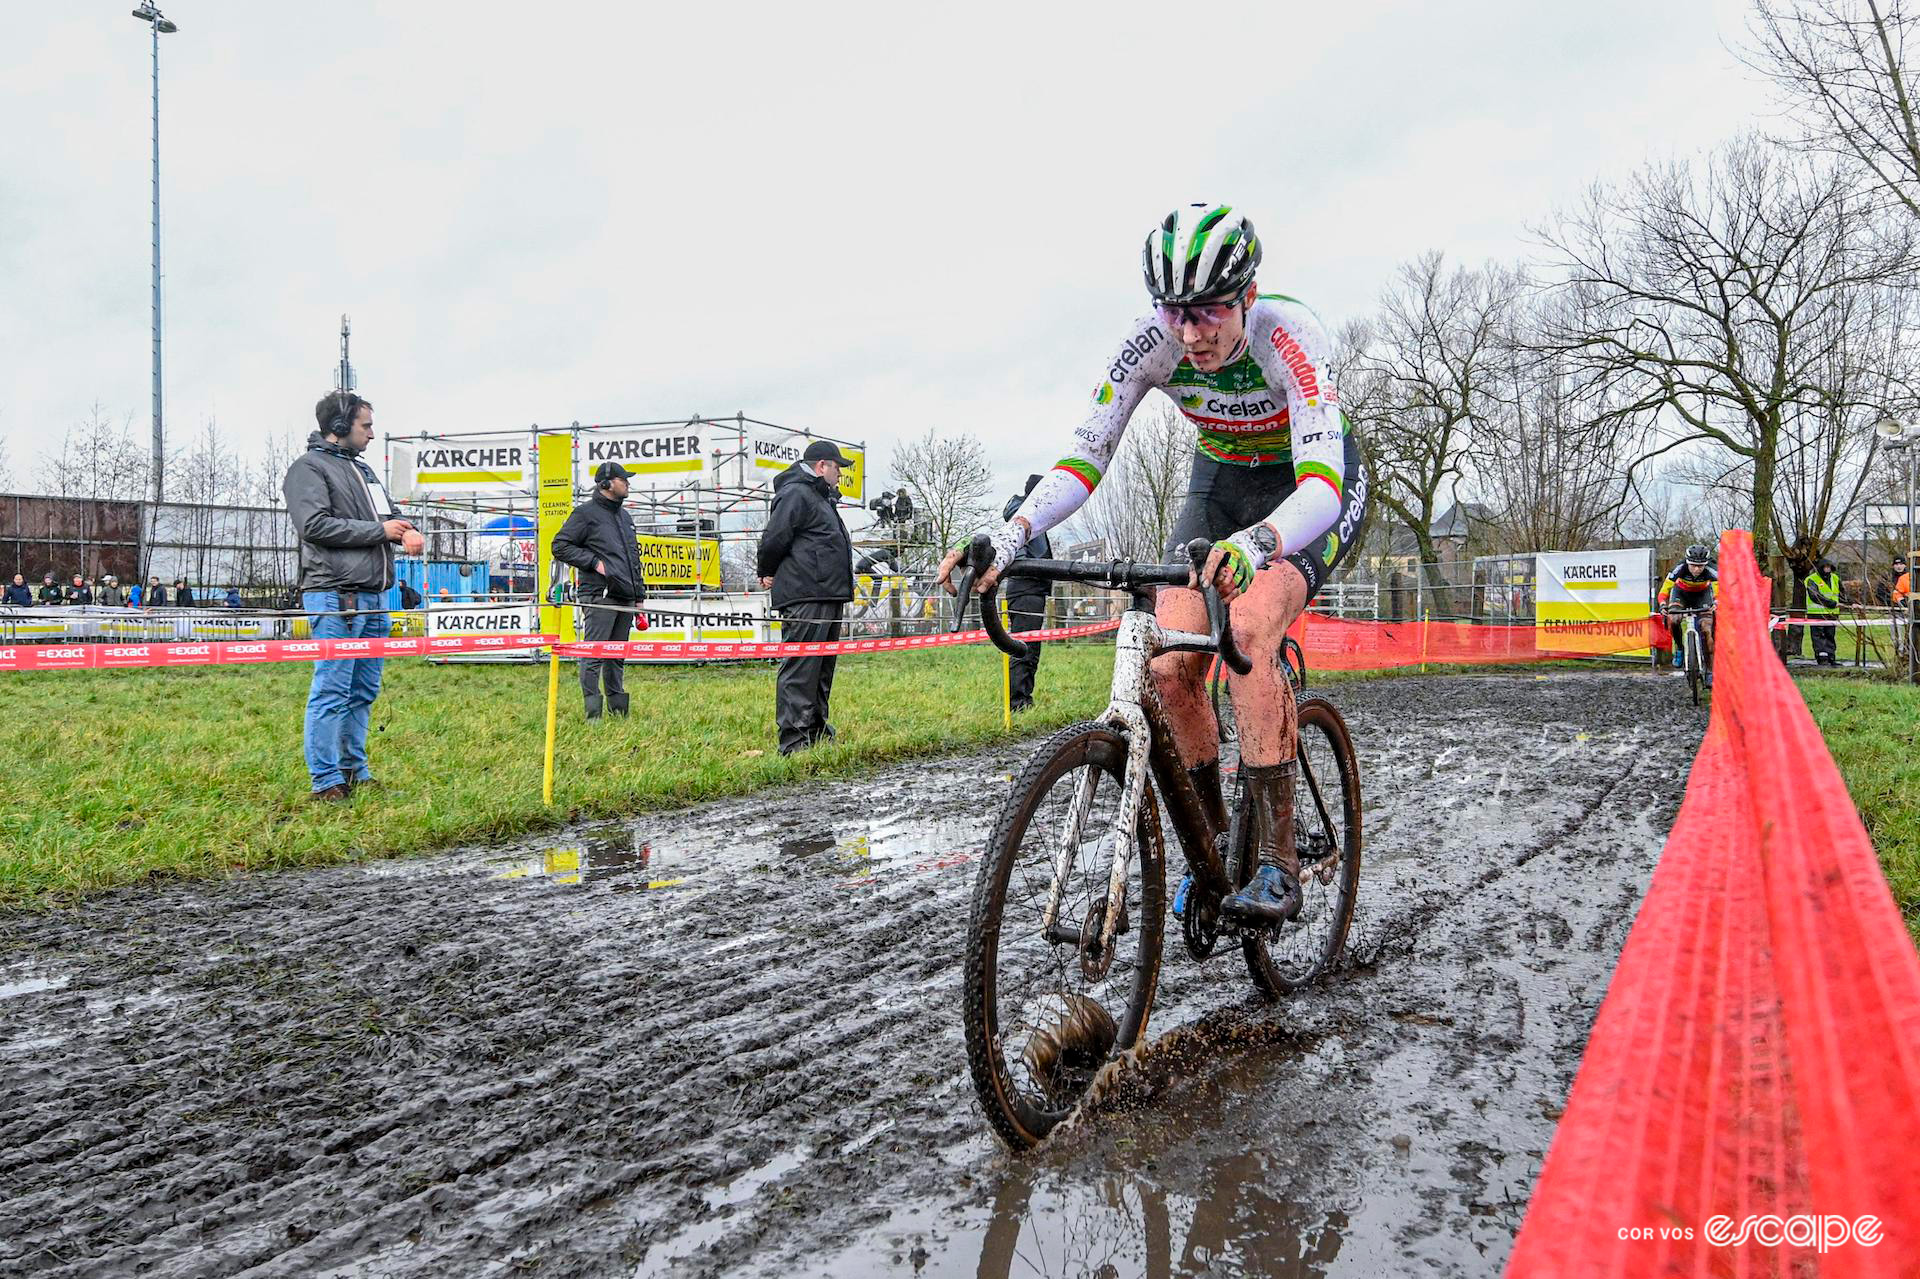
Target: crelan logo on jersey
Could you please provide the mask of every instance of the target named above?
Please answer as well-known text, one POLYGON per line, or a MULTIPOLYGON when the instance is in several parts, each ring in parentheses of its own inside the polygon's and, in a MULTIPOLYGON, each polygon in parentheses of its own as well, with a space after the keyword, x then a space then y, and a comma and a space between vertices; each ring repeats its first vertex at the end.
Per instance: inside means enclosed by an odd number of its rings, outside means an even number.
POLYGON ((1321 391, 1316 368, 1297 341, 1284 327, 1280 326, 1273 329, 1270 340, 1282 361, 1295 378, 1307 407, 1319 407, 1321 391))
POLYGON ((1179 397, 1179 403, 1183 409, 1198 409, 1204 401, 1204 397, 1198 394, 1179 397))
POLYGON ((1129 371, 1140 364, 1143 358, 1153 352, 1164 339, 1164 333, 1158 325, 1152 325, 1144 332, 1128 339, 1109 371, 1109 382, 1116 385, 1126 381, 1129 371))

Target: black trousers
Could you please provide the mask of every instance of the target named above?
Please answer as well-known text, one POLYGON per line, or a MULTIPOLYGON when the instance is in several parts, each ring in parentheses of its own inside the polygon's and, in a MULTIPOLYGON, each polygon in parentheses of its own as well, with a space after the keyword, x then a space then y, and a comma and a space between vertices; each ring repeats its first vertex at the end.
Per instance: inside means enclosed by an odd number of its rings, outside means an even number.
MULTIPOLYGON (((1810 634, 1813 655, 1816 662, 1836 663, 1837 625, 1810 625, 1806 628, 1810 634)), ((1810 614, 1810 620, 1837 620, 1837 614, 1831 615, 1810 614)))
MULTIPOLYGON (((1048 593, 1024 593, 1007 596, 1009 629, 1014 634, 1045 628, 1048 593)), ((1043 644, 1029 644, 1027 656, 1011 660, 1010 685, 1010 702, 1015 708, 1032 701, 1043 644)))
MULTIPOLYGON (((787 753, 810 746, 826 735, 829 719, 829 703, 837 657, 828 655, 782 658, 778 671, 776 690, 776 719, 780 752, 787 753)), ((781 636, 782 642, 822 642, 840 639, 844 603, 795 603, 779 610, 782 621, 781 636)))
MULTIPOLYGON (((602 680, 607 697, 619 699, 614 709, 625 710, 624 660, 584 658, 579 661, 579 675, 588 714, 597 714, 602 708, 601 698, 602 680)), ((583 623, 583 638, 588 641, 625 640, 630 636, 633 618, 632 612, 599 607, 583 607, 580 611, 583 623)), ((583 605, 604 604, 610 602, 603 598, 581 600, 583 605)))

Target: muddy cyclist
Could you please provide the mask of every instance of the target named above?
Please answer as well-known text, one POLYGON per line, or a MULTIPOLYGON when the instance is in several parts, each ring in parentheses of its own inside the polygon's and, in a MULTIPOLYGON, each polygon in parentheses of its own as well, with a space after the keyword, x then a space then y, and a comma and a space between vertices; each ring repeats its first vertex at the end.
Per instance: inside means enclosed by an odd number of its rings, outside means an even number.
MULTIPOLYGON (((1245 784, 1252 799, 1259 868, 1251 882, 1222 905, 1223 912, 1265 925, 1292 919, 1300 911, 1299 867, 1293 828, 1293 788, 1297 733, 1293 695, 1278 656, 1283 637, 1358 537, 1369 487, 1357 439, 1328 375, 1329 333, 1312 311, 1291 296, 1260 293, 1254 277, 1263 253, 1251 222, 1228 206, 1195 204, 1170 212, 1146 237, 1143 271, 1154 308, 1134 323, 1094 391, 1092 407, 1071 448, 1003 526, 984 530, 995 545, 994 569, 980 576, 976 589, 986 591, 1029 539, 1056 527, 1083 504, 1113 461, 1131 415, 1150 389, 1163 390, 1197 431, 1189 490, 1165 549, 1170 559, 1195 537, 1215 543, 1202 571, 1229 604, 1235 635, 1253 663, 1249 674, 1229 676, 1245 784)), ((1202 796, 1221 795, 1217 725, 1204 687, 1207 659, 1176 652, 1155 658, 1152 676, 1174 731, 1176 750, 1202 796)), ((1186 588, 1164 588, 1154 612, 1161 625, 1204 633, 1207 622, 1197 573, 1186 588)), ((945 584, 961 555, 956 549, 939 566, 945 584)), ((1183 883, 1174 906, 1179 914, 1189 887, 1183 883)))

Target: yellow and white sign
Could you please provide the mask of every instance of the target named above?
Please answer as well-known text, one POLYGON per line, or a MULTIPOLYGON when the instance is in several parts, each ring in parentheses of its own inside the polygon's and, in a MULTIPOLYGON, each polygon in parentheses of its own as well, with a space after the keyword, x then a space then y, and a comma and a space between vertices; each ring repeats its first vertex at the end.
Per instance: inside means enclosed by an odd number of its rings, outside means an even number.
POLYGON ((767 595, 730 594, 726 596, 652 601, 644 606, 649 628, 630 637, 635 640, 683 641, 698 640, 770 641, 779 639, 777 619, 769 622, 767 595))
POLYGON ((1542 552, 1535 555, 1536 644, 1542 651, 1647 656, 1647 648, 1622 654, 1617 639, 1604 635, 1581 636, 1579 628, 1592 623, 1630 621, 1648 616, 1653 596, 1653 550, 1649 547, 1587 552, 1542 552))
MULTIPOLYGON (((538 458, 538 506, 536 564, 548 566, 537 584, 543 599, 551 600, 551 589, 555 582, 565 580, 567 568, 551 558, 551 543, 572 511, 573 439, 565 433, 540 435, 538 458)), ((558 635, 563 643, 578 639, 576 610, 548 602, 541 609, 543 633, 558 635)))
POLYGON ((722 586, 720 547, 715 539, 687 538, 638 534, 637 540, 644 577, 649 588, 688 587, 698 586, 718 591, 722 586))
MULTIPOLYGON (((429 607, 426 615, 427 635, 534 634, 538 619, 538 605, 528 604, 465 604, 429 607)), ((528 649, 501 653, 464 654, 431 659, 440 662, 526 662, 546 657, 540 650, 528 649)))
POLYGON ((842 468, 839 484, 839 491, 843 498, 856 502, 864 502, 865 494, 864 471, 864 450, 842 445, 839 449, 851 464, 842 468))
MULTIPOLYGON (((747 436, 744 483, 749 484, 770 484, 773 477, 800 460, 807 445, 812 442, 808 436, 796 432, 772 431, 756 428, 747 436)), ((843 468, 838 489, 842 497, 854 501, 865 500, 864 450, 845 444, 837 444, 839 450, 852 464, 843 468)))
POLYGON ((532 435, 529 431, 497 434, 438 437, 393 442, 390 449, 389 482, 397 498, 527 495, 534 491, 535 466, 532 435))
POLYGON ((632 476, 632 488, 672 487, 701 478, 708 471, 707 442, 703 424, 696 423, 654 427, 616 427, 583 429, 578 436, 579 488, 591 489, 595 472, 603 462, 618 461, 632 476))

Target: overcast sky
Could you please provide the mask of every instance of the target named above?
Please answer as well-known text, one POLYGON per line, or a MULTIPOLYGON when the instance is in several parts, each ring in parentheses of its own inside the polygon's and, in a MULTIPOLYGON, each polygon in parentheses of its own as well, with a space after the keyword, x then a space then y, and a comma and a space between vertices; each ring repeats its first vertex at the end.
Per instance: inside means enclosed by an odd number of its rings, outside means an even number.
MULTIPOLYGON (((172 0, 161 53, 167 423, 178 440, 211 419, 238 441, 311 428, 313 401, 329 387, 341 312, 352 314, 355 362, 383 433, 675 418, 736 412, 868 443, 882 480, 895 443, 935 426, 979 435, 1007 485, 1058 458, 1129 319, 1146 308, 1137 257, 1147 228, 1178 202, 1227 200, 1252 217, 1267 248, 1261 286, 1306 299, 1331 325, 1371 309, 1394 265, 1434 247, 1465 263, 1528 252, 1528 229, 1596 178, 1621 176, 1650 156, 1694 152, 1762 119, 1767 94, 1726 50, 1743 32, 1744 4, 1629 0, 1599 4, 975 3, 962 6, 582 3, 172 0)), ((126 0, 11 5, 0 49, 0 425, 14 488, 25 487, 36 451, 96 402, 146 431, 149 409, 149 40, 126 0)))

